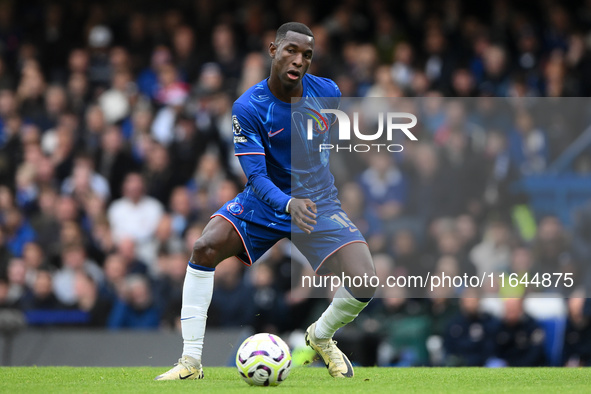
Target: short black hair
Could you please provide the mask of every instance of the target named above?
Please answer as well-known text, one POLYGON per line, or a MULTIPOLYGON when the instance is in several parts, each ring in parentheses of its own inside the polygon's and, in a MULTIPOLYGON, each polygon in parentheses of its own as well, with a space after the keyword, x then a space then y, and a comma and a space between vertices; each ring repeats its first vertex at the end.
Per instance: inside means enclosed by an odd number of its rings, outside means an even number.
POLYGON ((287 22, 280 26, 277 30, 275 40, 275 45, 278 45, 285 37, 288 31, 291 31, 309 36, 313 38, 315 37, 309 27, 302 23, 296 22, 287 22))

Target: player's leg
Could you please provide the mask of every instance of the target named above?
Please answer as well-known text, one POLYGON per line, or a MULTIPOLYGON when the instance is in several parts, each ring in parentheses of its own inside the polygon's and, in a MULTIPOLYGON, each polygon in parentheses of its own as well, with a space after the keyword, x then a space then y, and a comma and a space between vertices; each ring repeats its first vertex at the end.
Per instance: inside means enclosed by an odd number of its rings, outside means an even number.
MULTIPOLYGON (((332 337, 338 329, 353 321, 367 305, 375 292, 368 278, 367 281, 362 281, 361 286, 348 288, 342 287, 337 290, 332 302, 319 319, 308 328, 306 335, 306 341, 323 359, 332 377, 353 377, 353 369, 346 355, 340 351, 332 337)), ((357 242, 344 246, 331 256, 325 263, 328 269, 336 275, 345 275, 349 277, 369 278, 375 274, 375 270, 369 249, 365 243, 357 242)))
POLYGON ((331 256, 327 260, 324 265, 332 272, 336 275, 344 275, 351 278, 367 278, 367 279, 356 281, 351 281, 351 286, 348 287, 350 294, 359 299, 371 299, 376 291, 375 287, 371 285, 370 277, 375 276, 375 269, 372 257, 366 242, 353 242, 339 249, 331 256))
POLYGON ((212 299, 215 267, 226 258, 240 254, 245 251, 241 238, 231 223, 222 217, 216 216, 206 226, 201 237, 195 242, 185 278, 183 289, 181 317, 182 334, 184 343, 182 356, 177 365, 165 373, 155 378, 157 380, 201 379, 203 375, 201 364, 201 359, 208 307, 212 299))
POLYGON ((342 287, 337 290, 331 304, 319 319, 316 325, 316 338, 331 338, 338 329, 354 320, 365 307, 374 295, 376 289, 371 286, 370 277, 375 276, 375 270, 369 249, 365 243, 358 242, 347 245, 336 252, 327 263, 329 268, 334 274, 339 276, 343 275, 350 278, 367 278, 359 281, 352 280, 349 287, 342 287), (360 285, 355 287, 355 283, 360 285))

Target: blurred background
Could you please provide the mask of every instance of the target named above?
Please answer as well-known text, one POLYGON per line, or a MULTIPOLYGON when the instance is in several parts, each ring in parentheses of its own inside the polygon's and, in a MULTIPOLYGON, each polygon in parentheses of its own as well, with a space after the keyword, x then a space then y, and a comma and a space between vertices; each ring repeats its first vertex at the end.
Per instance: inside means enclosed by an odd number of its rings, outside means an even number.
MULTIPOLYGON (((245 180, 232 147, 231 107, 234 100, 249 87, 267 77, 270 63, 266 50, 281 22, 300 21, 313 28, 316 49, 310 73, 335 79, 345 97, 477 97, 486 104, 504 98, 546 97, 540 102, 591 95, 591 1, 500 1, 357 0, 322 2, 305 0, 253 1, 64 1, 0 1, 0 333, 3 364, 169 365, 179 355, 181 343, 179 324, 182 285, 189 253, 212 212, 242 189, 245 180), (136 353, 150 349, 145 358, 129 359, 136 353), (136 346, 123 355, 126 343, 136 346)), ((478 143, 470 142, 474 124, 451 116, 431 117, 411 155, 376 155, 352 182, 338 177, 342 205, 367 238, 380 274, 401 275, 419 266, 506 273, 557 272, 576 274, 576 286, 539 298, 525 298, 526 288, 502 296, 519 297, 480 300, 468 290, 449 297, 409 299, 397 288, 372 303, 357 321, 339 333, 339 342, 357 364, 391 366, 434 365, 588 365, 591 361, 591 307, 584 289, 591 273, 591 114, 565 111, 535 123, 527 108, 497 122, 492 111, 478 143)), ((290 286, 290 246, 282 241, 249 270, 233 258, 218 267, 205 348, 223 355, 205 365, 224 363, 233 343, 248 330, 275 332, 298 343, 299 334, 329 304, 327 299, 298 298, 290 286)))

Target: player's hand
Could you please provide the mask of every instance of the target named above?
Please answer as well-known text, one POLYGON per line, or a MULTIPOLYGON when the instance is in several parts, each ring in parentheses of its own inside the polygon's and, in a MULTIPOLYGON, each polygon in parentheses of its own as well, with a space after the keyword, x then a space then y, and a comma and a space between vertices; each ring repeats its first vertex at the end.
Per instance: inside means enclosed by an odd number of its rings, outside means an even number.
POLYGON ((317 211, 316 204, 309 199, 299 199, 293 198, 289 205, 289 212, 292 217, 292 221, 302 230, 307 234, 310 234, 314 229, 313 225, 317 224, 316 220, 316 215, 317 211))

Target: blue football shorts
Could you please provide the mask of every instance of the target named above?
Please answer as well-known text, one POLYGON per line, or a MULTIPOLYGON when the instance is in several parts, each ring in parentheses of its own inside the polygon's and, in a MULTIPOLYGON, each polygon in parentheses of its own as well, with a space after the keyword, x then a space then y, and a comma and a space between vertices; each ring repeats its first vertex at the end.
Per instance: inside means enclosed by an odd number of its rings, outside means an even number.
POLYGON ((339 200, 317 203, 317 222, 311 234, 307 234, 291 223, 291 215, 278 212, 268 205, 260 200, 251 192, 244 192, 237 195, 234 199, 227 202, 215 213, 211 217, 221 216, 233 225, 241 238, 246 252, 236 256, 245 264, 249 266, 255 262, 278 241, 284 238, 289 238, 307 259, 317 274, 329 274, 328 269, 322 269, 323 263, 333 254, 346 245, 358 242, 367 242, 361 233, 349 219, 342 209, 339 200))

